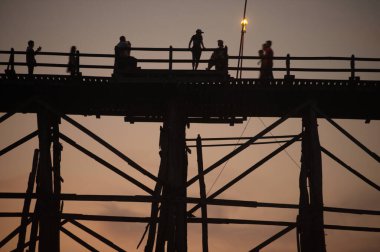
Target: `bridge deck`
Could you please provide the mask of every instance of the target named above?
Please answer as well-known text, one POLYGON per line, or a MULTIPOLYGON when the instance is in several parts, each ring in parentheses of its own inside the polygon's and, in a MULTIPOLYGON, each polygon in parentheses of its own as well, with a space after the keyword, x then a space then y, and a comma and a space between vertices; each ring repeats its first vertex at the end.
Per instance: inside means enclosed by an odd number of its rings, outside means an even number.
MULTIPOLYGON (((335 118, 380 120, 380 81, 295 79, 278 79, 264 82, 257 79, 234 79, 213 71, 170 71, 166 70, 152 71, 147 70, 131 76, 117 79, 109 77, 96 77, 92 76, 72 77, 65 75, 35 75, 31 77, 24 75, 18 75, 12 78, 6 75, 0 75, 0 112, 20 112, 33 113, 38 110, 38 104, 34 100, 43 100, 64 114, 125 116, 128 121, 161 121, 170 102, 176 101, 187 116, 194 122, 212 122, 211 118, 223 118, 227 120, 238 117, 254 116, 267 117, 278 117, 283 115, 303 103, 311 100, 330 117, 335 118)), ((300 117, 299 113, 292 117, 300 117)))

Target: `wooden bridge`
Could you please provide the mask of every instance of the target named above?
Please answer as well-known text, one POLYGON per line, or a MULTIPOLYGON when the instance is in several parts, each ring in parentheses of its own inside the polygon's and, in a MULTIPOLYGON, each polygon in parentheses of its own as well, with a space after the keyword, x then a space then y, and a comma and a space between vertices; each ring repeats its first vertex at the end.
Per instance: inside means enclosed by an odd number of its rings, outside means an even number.
MULTIPOLYGON (((63 232, 91 251, 97 250, 64 227, 67 222, 71 223, 118 251, 127 251, 77 221, 88 220, 148 223, 145 251, 187 251, 187 223, 202 223, 203 251, 208 251, 208 224, 224 224, 228 223, 284 226, 283 230, 249 251, 258 251, 293 229, 297 230, 297 245, 301 252, 325 251, 324 229, 350 230, 368 232, 380 232, 380 228, 345 226, 324 223, 323 213, 327 211, 340 213, 378 215, 380 211, 328 207, 323 205, 321 153, 323 153, 340 164, 375 190, 380 191, 379 185, 362 175, 321 145, 318 137, 317 118, 324 118, 379 163, 379 156, 365 146, 335 122, 334 118, 361 119, 367 122, 380 119, 380 79, 362 80, 359 73, 380 73, 380 68, 355 68, 357 62, 380 62, 380 59, 347 57, 274 57, 275 62, 284 62, 286 67, 272 70, 285 73, 283 78, 268 80, 253 78, 234 78, 227 74, 215 71, 176 69, 175 65, 186 63, 190 66, 191 59, 173 59, 174 52, 188 52, 188 49, 169 48, 132 48, 132 51, 164 51, 168 53, 168 59, 138 59, 140 69, 123 76, 87 76, 80 73, 84 69, 113 69, 112 65, 78 65, 78 74, 72 76, 59 74, 27 75, 11 71, 0 75, 0 111, 5 113, 0 119, 1 123, 16 113, 36 113, 38 124, 37 130, 0 151, 0 157, 38 135, 40 148, 36 152, 26 194, 5 192, 0 194, 0 198, 24 199, 23 211, 18 213, 0 213, 0 217, 21 217, 20 226, 0 242, 0 248, 14 237, 19 236, 16 251, 23 251, 27 246, 31 252, 36 250, 36 241, 39 240, 39 251, 59 251, 59 231, 63 232), (276 155, 297 141, 302 141, 302 154, 300 178, 300 200, 298 204, 284 204, 234 200, 223 200, 215 198, 276 155), (163 122, 160 138, 161 165, 155 176, 95 134, 74 120, 68 115, 93 115, 99 117, 106 115, 123 116, 127 122, 163 122), (60 140, 67 143, 145 191, 148 195, 138 196, 91 195, 73 195, 61 194, 60 162, 61 151, 60 140), (190 123, 241 123, 248 117, 279 117, 277 121, 255 136, 248 138, 233 151, 204 170, 202 155, 202 138, 186 139, 185 128, 190 123), (204 176, 259 140, 271 137, 265 135, 288 119, 293 117, 302 118, 302 131, 298 134, 285 137, 281 146, 211 195, 206 197, 205 191, 204 176), (122 216, 99 216, 60 212, 61 201, 104 201, 145 202, 151 204, 151 216, 144 217, 122 216), (135 169, 156 183, 155 188, 150 188, 83 147, 59 131, 59 122, 63 119, 86 134, 118 156, 135 169), (266 207, 300 209, 295 222, 211 218, 206 215, 208 205, 251 207, 266 207), (300 61, 345 61, 349 68, 291 68, 291 62, 300 61), (296 72, 333 72, 348 73, 347 79, 297 79, 296 72), (197 149, 199 175, 187 179, 187 150, 191 141, 197 149), (200 182, 200 198, 187 198, 187 188, 195 182, 200 182), (144 69, 145 63, 168 64, 166 69, 144 69), (30 239, 26 243, 26 228, 31 223, 30 239), (36 208, 32 212, 29 205, 32 199, 36 199, 36 208), (195 217, 195 211, 201 208, 201 217, 195 217), (188 209, 188 204, 195 204, 194 208, 188 209)), ((78 60, 85 57, 113 58, 115 55, 77 53, 78 60)), ((259 67, 229 68, 230 73, 239 69, 245 73, 259 71, 259 67)), ((66 68, 67 64, 39 63, 37 67, 66 68)), ((40 52, 40 56, 69 57, 68 53, 40 52)), ((1 65, 9 65, 9 70, 26 64, 12 60, 1 65)), ((24 52, 0 51, 0 54, 24 55, 24 52)), ((241 58, 246 62, 260 58, 247 56, 241 58)), ((238 57, 230 56, 230 66, 238 57)))

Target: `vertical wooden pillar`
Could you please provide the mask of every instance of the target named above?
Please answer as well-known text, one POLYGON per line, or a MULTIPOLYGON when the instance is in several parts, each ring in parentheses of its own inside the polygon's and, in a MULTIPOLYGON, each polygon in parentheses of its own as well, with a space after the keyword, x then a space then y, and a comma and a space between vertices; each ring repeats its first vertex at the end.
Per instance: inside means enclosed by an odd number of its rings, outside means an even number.
POLYGON ((59 208, 60 180, 59 164, 60 162, 60 153, 61 149, 58 142, 58 128, 59 118, 58 118, 45 110, 38 111, 37 117, 39 134, 39 144, 40 154, 37 178, 37 199, 38 211, 39 239, 39 251, 41 252, 60 251, 59 240, 60 217, 59 208), (52 144, 53 142, 53 163, 52 161, 51 152, 52 144), (54 180, 53 177, 53 170, 54 172, 54 180))
POLYGON ((207 211, 206 192, 206 188, 204 180, 203 171, 203 160, 202 145, 202 141, 200 135, 198 135, 196 143, 197 145, 197 154, 198 172, 199 176, 200 194, 201 201, 202 223, 202 251, 204 252, 208 252, 208 234, 207 215, 207 211))
POLYGON ((318 133, 317 119, 313 109, 310 108, 304 112, 303 121, 302 155, 301 160, 302 163, 300 177, 300 205, 298 222, 299 226, 300 244, 301 252, 326 252, 325 243, 324 225, 323 214, 323 202, 322 179, 322 170, 321 151, 318 133))
POLYGON ((174 251, 183 252, 187 252, 187 212, 185 200, 187 196, 186 190, 187 174, 187 159, 185 137, 185 130, 186 122, 179 102, 174 101, 169 104, 167 113, 165 117, 162 131, 161 148, 161 163, 160 168, 166 171, 163 178, 164 181, 162 195, 163 199, 160 210, 156 247, 156 252, 162 252, 166 250, 170 252, 174 251))

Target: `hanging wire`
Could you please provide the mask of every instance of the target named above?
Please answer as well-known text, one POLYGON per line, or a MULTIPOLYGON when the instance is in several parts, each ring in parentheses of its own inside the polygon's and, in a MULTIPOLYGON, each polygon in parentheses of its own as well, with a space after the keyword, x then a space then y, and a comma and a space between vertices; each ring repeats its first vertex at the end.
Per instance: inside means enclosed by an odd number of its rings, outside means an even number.
MULTIPOLYGON (((222 173, 226 167, 229 161, 228 159, 224 164, 223 168, 220 171, 213 183, 206 194, 206 196, 209 195, 209 194, 213 188, 217 181, 220 177, 222 173)), ((251 117, 249 117, 245 126, 239 138, 238 137, 237 145, 234 147, 234 151, 238 146, 240 145, 238 145, 241 139, 240 138, 242 137, 246 130, 249 124, 251 117)))
MULTIPOLYGON (((290 154, 285 148, 284 151, 286 154, 299 169, 301 169, 300 165, 298 163, 290 154)), ((258 118, 263 125, 265 129, 266 127, 267 129, 267 127, 263 120, 261 119, 263 118, 258 117, 258 118)), ((269 134, 274 137, 276 141, 278 141, 277 138, 276 139, 270 130, 269 133, 269 134)), ((282 144, 278 143, 279 146, 282 146, 280 145, 282 144)))

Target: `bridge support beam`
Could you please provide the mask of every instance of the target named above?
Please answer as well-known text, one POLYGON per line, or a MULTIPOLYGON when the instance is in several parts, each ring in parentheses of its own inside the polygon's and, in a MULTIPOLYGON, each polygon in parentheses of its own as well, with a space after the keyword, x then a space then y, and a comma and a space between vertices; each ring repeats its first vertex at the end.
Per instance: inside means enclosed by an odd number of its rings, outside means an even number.
POLYGON ((314 109, 310 107, 304 111, 304 114, 302 119, 303 129, 302 146, 301 169, 299 181, 300 193, 300 198, 298 222, 298 233, 299 247, 301 252, 326 252, 325 243, 324 225, 323 214, 323 203, 322 180, 322 171, 321 150, 318 133, 317 117, 316 117, 314 109))
POLYGON ((41 252, 60 251, 60 238, 59 234, 60 230, 60 206, 59 197, 61 190, 60 161, 62 148, 59 142, 59 118, 46 110, 42 109, 37 113, 37 117, 39 134, 39 147, 40 153, 37 176, 37 189, 36 216, 39 229, 39 251, 41 252))
POLYGON ((158 225, 156 248, 156 252, 162 252, 166 251, 171 252, 178 251, 187 252, 187 226, 186 201, 177 201, 176 198, 186 198, 187 166, 187 158, 185 136, 186 121, 179 102, 173 101, 169 105, 164 121, 160 139, 161 155, 161 161, 159 174, 159 178, 163 180, 162 194, 163 200, 161 204, 158 225))

